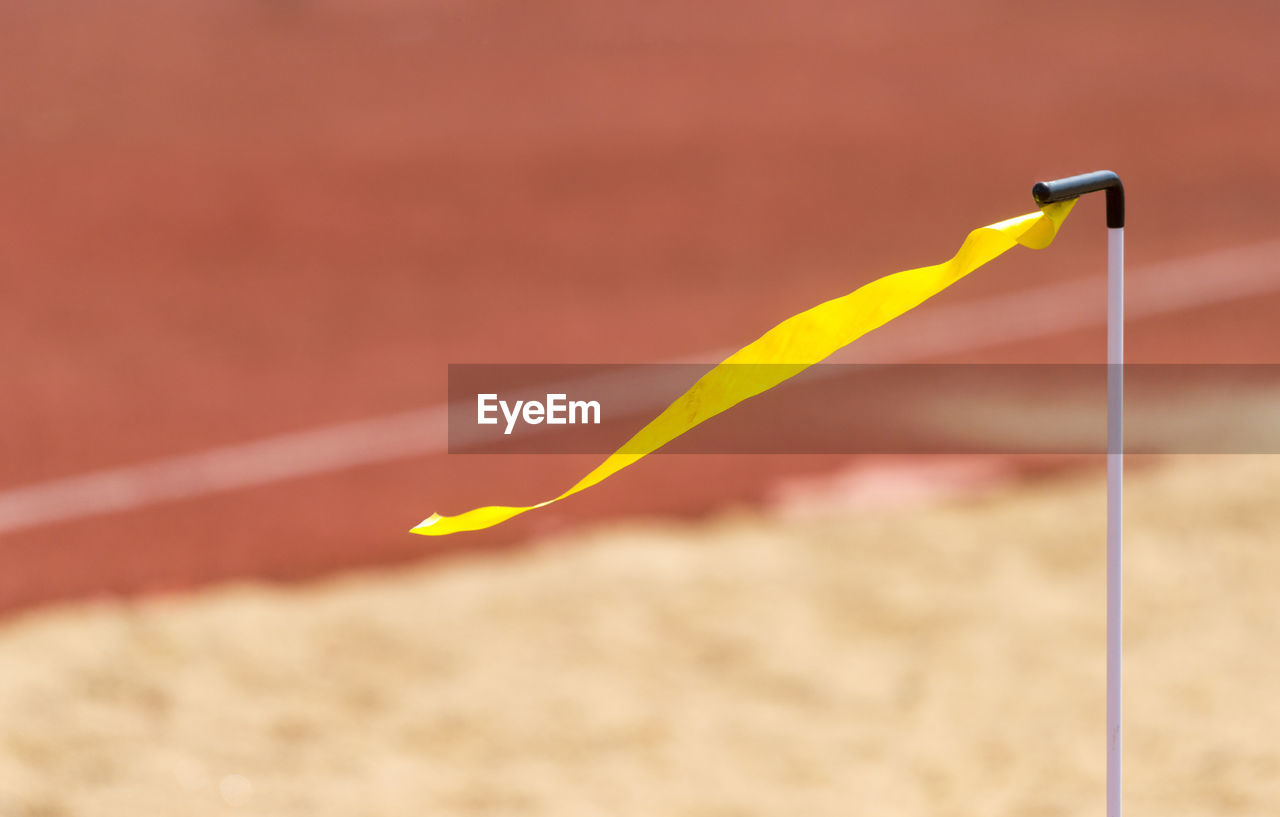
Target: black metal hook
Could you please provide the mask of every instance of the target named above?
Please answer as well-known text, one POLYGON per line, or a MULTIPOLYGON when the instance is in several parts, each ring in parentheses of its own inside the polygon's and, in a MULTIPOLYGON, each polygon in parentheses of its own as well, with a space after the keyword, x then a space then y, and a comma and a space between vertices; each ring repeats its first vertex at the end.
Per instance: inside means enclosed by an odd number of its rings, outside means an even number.
POLYGON ((1088 193, 1102 191, 1106 191, 1106 219, 1108 228, 1123 228, 1125 220, 1124 191, 1119 176, 1112 171, 1102 170, 1063 178, 1046 182, 1038 182, 1033 186, 1032 195, 1037 204, 1053 203, 1075 198, 1088 193))

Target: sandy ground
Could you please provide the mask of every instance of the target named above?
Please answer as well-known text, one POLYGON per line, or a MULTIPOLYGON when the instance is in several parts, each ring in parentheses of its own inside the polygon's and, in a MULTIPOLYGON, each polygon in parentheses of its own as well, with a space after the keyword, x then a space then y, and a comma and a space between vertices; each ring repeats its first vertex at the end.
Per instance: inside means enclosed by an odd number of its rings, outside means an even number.
MULTIPOLYGON (((810 507, 801 515, 730 513, 700 525, 643 524, 599 530, 509 554, 333 580, 300 588, 240 586, 175 598, 65 606, 9 619, 0 630, 0 814, 10 817, 81 815, 732 815, 1066 815, 1102 813, 1102 492, 1097 474, 1079 474, 922 508, 856 512, 810 507)), ((1280 809, 1280 649, 1276 649, 1280 459, 1216 457, 1158 465, 1133 475, 1128 499, 1127 802, 1130 815, 1264 815, 1280 809)))

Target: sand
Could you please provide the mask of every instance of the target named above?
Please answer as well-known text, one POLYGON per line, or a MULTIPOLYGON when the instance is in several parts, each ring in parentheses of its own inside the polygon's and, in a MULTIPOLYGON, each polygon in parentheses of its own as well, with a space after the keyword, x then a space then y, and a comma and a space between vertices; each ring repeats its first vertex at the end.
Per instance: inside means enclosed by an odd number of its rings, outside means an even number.
MULTIPOLYGON (((0 816, 9 817, 201 815, 675 815, 702 816, 995 815, 1030 817, 1103 813, 1103 501, 1099 474, 1089 472, 922 506, 877 511, 819 507, 797 514, 736 510, 698 524, 628 523, 540 543, 515 554, 345 577, 302 587, 233 586, 175 598, 84 603, 32 612, 0 622, 0 816)), ((1133 474, 1128 499, 1126 804, 1131 815, 1271 815, 1280 810, 1280 549, 1280 457, 1213 457, 1159 464, 1133 474)))

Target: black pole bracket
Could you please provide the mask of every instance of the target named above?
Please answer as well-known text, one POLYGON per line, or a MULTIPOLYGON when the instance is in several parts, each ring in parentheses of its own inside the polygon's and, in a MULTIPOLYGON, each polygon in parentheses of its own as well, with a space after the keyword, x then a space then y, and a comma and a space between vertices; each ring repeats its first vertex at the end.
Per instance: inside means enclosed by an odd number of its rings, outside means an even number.
POLYGON ((1038 205, 1073 199, 1085 194, 1104 190, 1106 194, 1106 219, 1108 228, 1124 228, 1125 212, 1123 184, 1117 174, 1111 171, 1103 170, 1059 179, 1046 182, 1038 182, 1033 186, 1032 195, 1038 205))

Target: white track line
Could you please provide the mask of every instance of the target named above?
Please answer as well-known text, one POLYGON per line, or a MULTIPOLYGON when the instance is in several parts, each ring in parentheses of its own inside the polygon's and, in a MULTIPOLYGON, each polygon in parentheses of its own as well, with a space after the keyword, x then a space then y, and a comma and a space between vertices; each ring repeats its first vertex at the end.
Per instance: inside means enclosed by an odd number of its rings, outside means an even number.
MULTIPOLYGON (((439 405, 419 410, 277 436, 129 466, 101 470, 0 491, 0 535, 39 526, 237 490, 388 461, 445 453, 448 449, 448 405, 439 405)), ((871 334, 832 360, 845 363, 855 360, 897 363, 980 349, 1099 324, 1103 319, 1101 279, 1077 279, 983 298, 912 314, 911 330, 879 343, 871 334)), ((1280 239, 1166 262, 1130 273, 1130 286, 1152 279, 1159 284, 1129 306, 1128 318, 1139 318, 1280 291, 1280 239)), ((710 363, 725 358, 732 349, 681 360, 710 363)), ((560 389, 582 392, 578 382, 560 389)), ((647 408, 651 398, 633 408, 647 408)))

